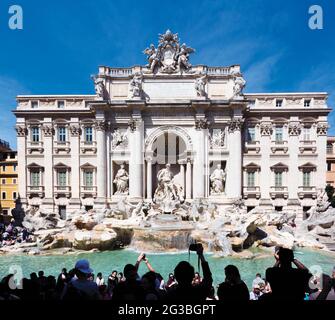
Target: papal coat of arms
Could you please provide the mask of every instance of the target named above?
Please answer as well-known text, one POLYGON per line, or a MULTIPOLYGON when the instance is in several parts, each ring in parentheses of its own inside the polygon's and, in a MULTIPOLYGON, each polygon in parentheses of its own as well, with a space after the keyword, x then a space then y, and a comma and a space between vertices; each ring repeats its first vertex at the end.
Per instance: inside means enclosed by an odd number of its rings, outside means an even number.
POLYGON ((188 46, 184 43, 180 45, 178 34, 173 34, 169 29, 163 34, 159 35, 159 44, 156 49, 152 43, 149 48, 145 49, 144 52, 148 57, 148 63, 146 67, 148 68, 150 73, 162 72, 163 73, 189 72, 192 66, 189 61, 189 55, 196 51, 188 46))

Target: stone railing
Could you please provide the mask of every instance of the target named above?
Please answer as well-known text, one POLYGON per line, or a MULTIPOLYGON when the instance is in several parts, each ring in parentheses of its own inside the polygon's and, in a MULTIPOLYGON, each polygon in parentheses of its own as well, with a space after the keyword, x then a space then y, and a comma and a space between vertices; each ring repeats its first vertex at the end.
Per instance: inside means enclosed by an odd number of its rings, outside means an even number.
POLYGON ((259 153, 260 151, 260 141, 256 141, 256 140, 254 141, 246 141, 245 144, 245 152, 254 152, 259 153))
POLYGON ((27 150, 29 154, 30 152, 30 154, 34 152, 44 153, 43 152, 44 150, 43 145, 43 141, 38 141, 36 142, 32 141, 28 141, 27 146, 27 150))
POLYGON ((299 151, 302 153, 307 152, 305 151, 315 153, 317 149, 316 142, 315 140, 302 140, 301 142, 300 140, 299 151))
POLYGON ((36 195, 41 198, 44 197, 44 186, 27 186, 27 195, 28 197, 32 197, 36 195))
POLYGON ((207 74, 210 75, 230 75, 231 68, 229 67, 207 67, 207 74))
POLYGON ((271 151, 274 153, 278 151, 283 151, 285 154, 288 150, 288 141, 283 140, 279 141, 280 140, 273 140, 275 141, 271 141, 271 151))
POLYGON ((309 197, 313 197, 311 198, 316 199, 317 195, 317 191, 315 186, 301 186, 299 187, 298 188, 298 196, 301 200, 302 199, 307 196, 309 197))
POLYGON ((81 191, 80 193, 82 198, 89 197, 93 197, 94 199, 97 195, 97 187, 95 186, 81 186, 81 191))
POLYGON ((70 142, 68 141, 63 141, 65 142, 59 141, 54 141, 54 152, 57 154, 62 151, 64 151, 68 153, 69 153, 71 149, 70 148, 70 142))
POLYGON ((258 199, 258 197, 259 199, 261 194, 260 191, 260 187, 258 186, 247 186, 243 187, 243 195, 245 199, 252 196, 258 199))
POLYGON ((102 75, 114 77, 127 77, 133 74, 132 68, 112 68, 103 66, 99 68, 99 74, 102 75))
POLYGON ((58 197, 62 195, 67 196, 65 197, 70 197, 71 195, 71 187, 69 186, 54 186, 54 193, 55 197, 58 197))
POLYGON ((271 198, 276 198, 274 197, 280 196, 286 198, 288 197, 288 187, 286 186, 272 186, 270 189, 270 194, 271 198))

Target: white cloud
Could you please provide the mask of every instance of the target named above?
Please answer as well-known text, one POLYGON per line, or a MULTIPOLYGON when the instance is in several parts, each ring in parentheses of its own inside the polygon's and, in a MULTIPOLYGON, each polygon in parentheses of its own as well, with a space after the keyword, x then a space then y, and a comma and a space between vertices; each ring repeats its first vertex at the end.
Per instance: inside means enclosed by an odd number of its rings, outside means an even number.
POLYGON ((251 92, 259 92, 266 91, 271 81, 272 76, 275 71, 277 67, 277 64, 282 55, 280 52, 276 54, 268 57, 253 64, 245 71, 244 75, 247 81, 247 87, 246 91, 251 92))

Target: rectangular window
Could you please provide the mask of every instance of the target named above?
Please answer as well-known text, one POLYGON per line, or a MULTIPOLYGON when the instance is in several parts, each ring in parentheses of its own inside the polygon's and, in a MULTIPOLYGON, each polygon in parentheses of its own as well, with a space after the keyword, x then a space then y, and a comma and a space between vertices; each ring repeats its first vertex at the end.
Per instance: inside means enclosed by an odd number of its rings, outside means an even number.
POLYGON ((37 172, 31 172, 31 186, 35 187, 39 187, 40 185, 40 173, 36 171, 37 172))
POLYGON ((6 165, 3 165, 2 168, 3 172, 6 172, 6 165))
POLYGON ((58 142, 66 142, 66 127, 58 127, 58 142))
POLYGON ((303 172, 303 187, 310 187, 311 177, 311 173, 309 172, 303 172))
POLYGON ((248 127, 247 130, 247 140, 248 142, 252 142, 255 141, 255 127, 248 127))
POLYGON ((65 187, 67 185, 66 172, 65 170, 61 170, 63 171, 58 171, 58 186, 65 187))
POLYGON ((282 187, 282 172, 275 172, 275 187, 282 187))
POLYGON ((7 209, 3 209, 2 211, 3 215, 8 215, 9 210, 7 209))
POLYGON ((15 163, 13 166, 13 170, 15 173, 17 169, 17 165, 15 163))
POLYGON ((310 107, 311 100, 305 99, 304 102, 304 107, 310 107))
POLYGON ((59 109, 63 109, 65 106, 65 101, 57 101, 57 106, 59 109))
POLYGON ((17 192, 13 192, 13 200, 16 200, 17 198, 17 192))
POLYGON ((6 192, 2 192, 2 200, 6 200, 6 192))
POLYGON ((310 133, 311 129, 310 131, 311 128, 307 127, 304 127, 303 130, 303 140, 305 141, 309 141, 311 140, 310 133))
POLYGON ((39 140, 39 127, 32 127, 32 141, 35 142, 39 142, 40 138, 39 140))
POLYGON ((2 185, 5 185, 6 183, 6 179, 2 179, 2 185))
POLYGON ((329 161, 327 161, 327 171, 331 171, 331 162, 329 161))
POLYGON ((31 108, 34 109, 38 108, 38 101, 31 101, 31 108))
POLYGON ((276 127, 275 130, 275 141, 278 142, 282 142, 283 140, 283 127, 276 127))
POLYGON ((255 172, 248 172, 247 175, 247 186, 250 187, 254 187, 255 185, 255 172))
POLYGON ((17 179, 15 178, 12 179, 12 184, 17 184, 17 179))
POLYGON ((283 101, 282 99, 276 99, 276 107, 282 107, 283 101))
POLYGON ((93 141, 93 128, 91 127, 85 127, 85 142, 90 143, 94 142, 93 141))
POLYGON ((327 144, 327 152, 328 154, 332 154, 333 152, 333 144, 327 144))
POLYGON ((86 170, 88 171, 84 171, 84 185, 87 187, 92 187, 93 185, 93 171, 91 170, 86 170))

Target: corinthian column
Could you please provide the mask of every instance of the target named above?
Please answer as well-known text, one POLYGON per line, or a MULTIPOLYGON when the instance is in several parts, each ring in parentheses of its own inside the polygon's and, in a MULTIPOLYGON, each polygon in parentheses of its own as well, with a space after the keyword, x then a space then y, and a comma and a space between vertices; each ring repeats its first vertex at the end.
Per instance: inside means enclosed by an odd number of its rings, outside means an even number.
POLYGON ((100 206, 105 204, 106 200, 106 192, 107 188, 106 187, 107 183, 106 178, 107 174, 106 169, 107 168, 106 163, 106 137, 105 132, 106 128, 106 124, 104 120, 97 120, 95 123, 96 132, 97 150, 97 202, 100 206))
POLYGON ((192 171, 191 160, 189 159, 187 159, 186 166, 186 199, 189 200, 191 199, 192 193, 192 171))
POLYGON ((147 197, 148 201, 151 201, 152 199, 152 159, 153 158, 149 157, 147 159, 147 197))
POLYGON ((129 122, 130 134, 129 145, 131 153, 129 164, 129 194, 133 201, 137 201, 143 198, 143 148, 142 144, 144 139, 143 134, 143 121, 139 118, 133 119, 129 122))
POLYGON ((43 138, 44 156, 44 166, 45 170, 44 175, 44 179, 45 197, 43 201, 43 207, 45 211, 49 212, 53 212, 54 208, 53 193, 54 184, 53 161, 53 134, 54 130, 51 122, 51 118, 45 118, 44 120, 45 122, 42 127, 43 138))
POLYGON ((70 141, 71 151, 71 193, 70 206, 72 211, 80 209, 80 138, 81 130, 79 124, 79 118, 71 118, 72 123, 69 128, 70 141))
POLYGON ((242 182, 242 151, 241 130, 243 122, 242 118, 233 118, 228 124, 228 141, 229 157, 226 170, 227 174, 226 188, 225 189, 228 198, 238 198, 241 196, 242 182))
POLYGON ((207 195, 205 190, 207 171, 206 172, 207 164, 207 158, 206 149, 207 151, 206 143, 206 139, 208 136, 208 121, 205 118, 201 119, 197 119, 195 125, 197 133, 197 150, 194 161, 194 166, 193 187, 193 198, 203 198, 207 195))
POLYGON ((22 204, 22 209, 26 211, 27 202, 27 198, 26 194, 27 190, 27 180, 28 182, 30 177, 27 177, 27 172, 26 168, 27 164, 26 157, 26 142, 27 130, 24 124, 19 124, 16 126, 17 136, 17 144, 18 172, 18 179, 19 183, 18 185, 18 189, 20 200, 22 204))

